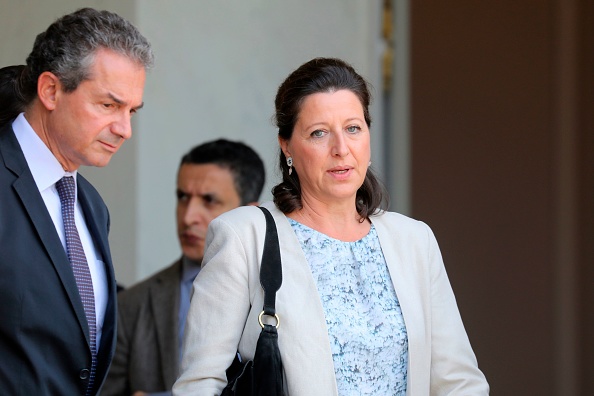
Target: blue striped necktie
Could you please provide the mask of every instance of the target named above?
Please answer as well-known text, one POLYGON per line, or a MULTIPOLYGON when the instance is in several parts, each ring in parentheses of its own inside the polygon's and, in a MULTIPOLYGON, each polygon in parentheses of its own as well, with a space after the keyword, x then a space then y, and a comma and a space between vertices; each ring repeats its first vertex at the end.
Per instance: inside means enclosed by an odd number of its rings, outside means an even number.
POLYGON ((90 339, 90 345, 92 356, 92 362, 89 377, 89 381, 86 394, 90 396, 93 387, 97 363, 96 342, 96 318, 94 293, 91 275, 83 248, 75 222, 74 212, 75 194, 75 183, 73 177, 69 176, 65 176, 55 184, 61 201, 61 209, 66 239, 67 255, 72 267, 78 289, 84 308, 88 324, 90 339))

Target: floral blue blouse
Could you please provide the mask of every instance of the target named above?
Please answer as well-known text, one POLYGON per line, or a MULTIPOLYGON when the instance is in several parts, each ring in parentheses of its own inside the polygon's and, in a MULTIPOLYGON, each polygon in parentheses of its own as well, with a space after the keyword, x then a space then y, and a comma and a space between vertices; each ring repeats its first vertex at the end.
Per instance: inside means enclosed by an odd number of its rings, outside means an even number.
POLYGON ((339 395, 406 395, 408 354, 408 341, 405 323, 374 225, 366 236, 356 242, 345 242, 331 238, 289 218, 290 223, 300 243, 309 264, 320 295, 325 315, 333 357, 339 395))

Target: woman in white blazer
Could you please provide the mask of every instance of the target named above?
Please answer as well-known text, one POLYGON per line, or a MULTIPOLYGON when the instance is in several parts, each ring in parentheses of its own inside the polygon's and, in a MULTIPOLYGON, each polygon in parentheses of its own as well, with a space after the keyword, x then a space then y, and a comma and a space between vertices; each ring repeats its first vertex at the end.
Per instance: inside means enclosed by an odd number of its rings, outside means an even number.
MULTIPOLYGON (((282 285, 276 296, 276 311, 280 318, 278 342, 285 373, 285 393, 290 396, 335 395, 488 395, 489 387, 477 363, 461 320, 436 241, 430 228, 424 223, 381 209, 387 196, 370 169, 369 94, 367 83, 351 66, 338 59, 316 58, 299 67, 279 87, 275 103, 283 181, 273 189, 274 203, 263 204, 272 212, 278 231, 283 270, 282 285)), ((210 223, 202 269, 194 284, 194 292, 187 321, 182 372, 173 389, 173 395, 219 395, 226 384, 226 371, 238 351, 244 359, 252 359, 261 328, 257 320, 263 304, 263 292, 258 278, 265 233, 265 219, 258 208, 242 207, 226 213, 210 223)))

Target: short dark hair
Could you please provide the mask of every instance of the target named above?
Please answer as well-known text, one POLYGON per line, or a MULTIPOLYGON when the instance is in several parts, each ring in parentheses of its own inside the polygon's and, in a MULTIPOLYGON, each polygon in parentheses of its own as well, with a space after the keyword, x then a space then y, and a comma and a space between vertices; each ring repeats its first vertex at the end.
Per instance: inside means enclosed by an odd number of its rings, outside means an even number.
MULTIPOLYGON (((107 11, 99 11, 92 8, 83 8, 58 19, 36 37, 33 48, 19 74, 17 80, 13 80, 15 94, 11 97, 6 96, 0 97, 0 107, 13 106, 20 109, 26 108, 37 95, 37 82, 40 75, 47 70, 53 73, 60 79, 66 92, 73 92, 80 83, 88 78, 97 50, 108 49, 124 56, 148 69, 153 66, 154 56, 150 44, 131 23, 117 14, 107 11), (9 103, 17 100, 17 104, 9 103)), ((17 112, 13 115, 6 113, 5 118, 11 119, 17 116, 17 112)), ((2 76, 6 81, 8 81, 8 76, 2 76)))
POLYGON ((258 201, 264 185, 265 179, 265 171, 264 164, 259 156, 253 149, 241 142, 236 142, 223 139, 219 139, 196 146, 183 156, 180 165, 187 164, 215 164, 225 169, 229 169, 233 177, 235 187, 241 201, 241 205, 245 205, 249 203, 258 201))
POLYGON ((0 69, 0 127, 6 124, 15 118, 20 113, 26 111, 25 100, 20 93, 21 91, 18 86, 20 77, 25 67, 24 65, 15 65, 13 66, 8 66, 0 69))
MULTIPOLYGON (((361 103, 366 124, 371 127, 371 118, 369 112, 369 105, 371 101, 371 96, 368 82, 354 70, 352 66, 342 60, 334 58, 315 58, 300 66, 287 77, 278 89, 275 101, 275 119, 278 130, 278 136, 285 141, 290 140, 305 98, 312 94, 342 90, 348 90, 355 94, 361 103)), ((272 191, 276 205, 283 213, 290 213, 302 207, 301 196, 301 187, 298 174, 295 170, 290 174, 284 153, 280 149, 279 158, 279 167, 283 178, 282 182, 274 187, 272 191)), ((366 176, 362 185, 357 191, 356 206, 362 221, 379 210, 387 207, 388 199, 387 191, 374 174, 371 168, 368 168, 366 176)))

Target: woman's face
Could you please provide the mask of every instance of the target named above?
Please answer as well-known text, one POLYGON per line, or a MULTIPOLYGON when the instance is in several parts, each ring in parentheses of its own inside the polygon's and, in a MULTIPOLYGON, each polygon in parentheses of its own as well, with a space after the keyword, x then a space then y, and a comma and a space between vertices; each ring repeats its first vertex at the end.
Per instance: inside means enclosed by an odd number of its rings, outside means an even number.
POLYGON ((314 200, 324 204, 330 204, 352 200, 354 204, 357 191, 364 181, 370 159, 370 137, 369 130, 364 118, 363 108, 357 96, 349 90, 340 90, 333 92, 318 93, 307 96, 303 102, 291 138, 287 140, 278 139, 285 156, 293 158, 293 166, 298 175, 302 190, 302 200, 306 202, 314 200))

